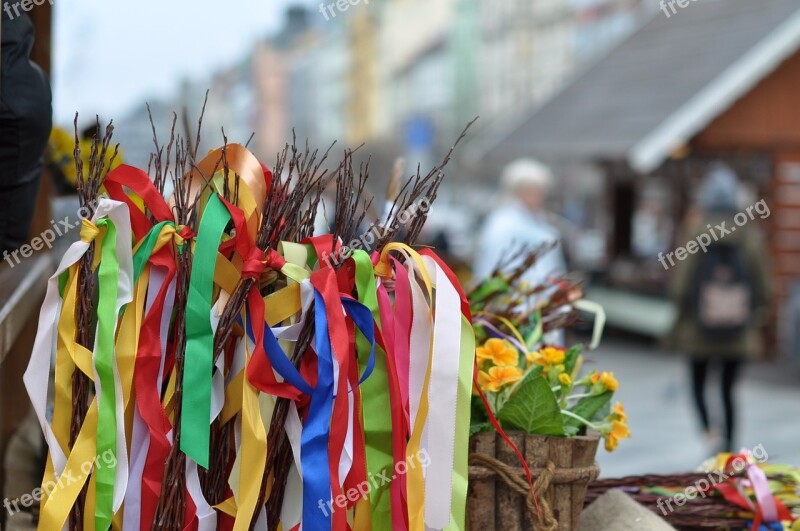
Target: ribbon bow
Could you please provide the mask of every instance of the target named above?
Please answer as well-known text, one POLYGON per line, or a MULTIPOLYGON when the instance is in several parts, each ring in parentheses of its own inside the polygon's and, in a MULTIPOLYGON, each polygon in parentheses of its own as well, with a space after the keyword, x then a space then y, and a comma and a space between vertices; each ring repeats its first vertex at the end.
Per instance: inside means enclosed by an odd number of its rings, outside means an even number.
POLYGON ((253 247, 243 266, 242 273, 242 278, 247 279, 255 279, 259 278, 262 272, 267 268, 280 271, 286 264, 286 260, 276 251, 270 248, 266 253, 257 247, 253 247))

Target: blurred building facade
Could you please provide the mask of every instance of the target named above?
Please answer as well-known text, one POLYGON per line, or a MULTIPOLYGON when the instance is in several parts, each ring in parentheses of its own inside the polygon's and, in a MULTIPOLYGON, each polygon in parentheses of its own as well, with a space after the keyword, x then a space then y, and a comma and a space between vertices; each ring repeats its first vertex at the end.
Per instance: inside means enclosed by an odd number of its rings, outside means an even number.
POLYGON ((695 192, 711 164, 723 162, 734 170, 740 179, 741 210, 759 204, 765 211, 744 217, 766 237, 767 253, 765 257, 777 286, 771 318, 771 354, 777 352, 776 345, 796 357, 800 349, 800 176, 800 107, 794 98, 800 73, 800 6, 795 0, 764 0, 756 5, 748 0, 700 1, 683 17, 656 16, 552 98, 501 131, 488 134, 476 156, 486 165, 533 154, 561 167, 580 162, 595 169, 594 175, 563 193, 565 204, 583 195, 578 211, 588 215, 592 205, 603 205, 594 218, 573 219, 585 228, 601 228, 605 259, 595 263, 596 285, 587 292, 590 298, 604 304, 611 324, 656 337, 669 333, 675 308, 666 299, 672 269, 682 267, 681 260, 659 261, 687 243, 687 231, 695 219, 695 192), (602 184, 585 194, 589 182, 602 184), (715 35, 715 46, 708 46, 708 35, 715 35))
MULTIPOLYGON (((195 116, 207 88, 211 90, 205 123, 224 124, 229 141, 245 142, 254 132, 252 147, 261 155, 272 156, 295 131, 299 139, 308 137, 320 144, 336 140, 352 146, 362 143, 388 142, 411 156, 439 153, 468 120, 480 114, 482 125, 537 103, 561 87, 573 72, 633 29, 642 17, 641 0, 546 0, 535 2, 500 0, 491 3, 474 0, 376 0, 351 6, 333 16, 299 6, 288 9, 282 30, 261 42, 237 64, 206 79, 187 81, 174 101, 150 102, 161 108, 186 109, 195 116)), ((133 143, 126 151, 135 160, 146 156, 139 153, 147 143, 133 141, 148 122, 144 108, 136 109, 119 124, 138 128, 124 136, 133 143)))

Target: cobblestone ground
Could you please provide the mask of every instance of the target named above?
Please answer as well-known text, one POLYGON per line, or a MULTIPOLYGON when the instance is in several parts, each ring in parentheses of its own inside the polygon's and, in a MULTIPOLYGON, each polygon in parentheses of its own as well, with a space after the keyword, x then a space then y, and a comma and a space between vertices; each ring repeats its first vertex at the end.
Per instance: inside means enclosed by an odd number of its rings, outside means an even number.
MULTIPOLYGON (((598 456, 603 478, 650 473, 672 473, 689 471, 715 452, 702 435, 691 401, 688 362, 679 355, 664 351, 644 341, 610 337, 591 355, 587 366, 614 372, 621 384, 617 396, 623 403, 628 414, 632 438, 622 442, 612 455, 601 449, 598 456)), ((735 443, 740 448, 752 448, 761 444, 768 454, 770 462, 800 466, 800 368, 784 363, 754 363, 744 369, 736 391, 739 420, 735 443)), ((721 417, 721 402, 719 384, 715 378, 707 383, 707 397, 712 416, 721 417)))

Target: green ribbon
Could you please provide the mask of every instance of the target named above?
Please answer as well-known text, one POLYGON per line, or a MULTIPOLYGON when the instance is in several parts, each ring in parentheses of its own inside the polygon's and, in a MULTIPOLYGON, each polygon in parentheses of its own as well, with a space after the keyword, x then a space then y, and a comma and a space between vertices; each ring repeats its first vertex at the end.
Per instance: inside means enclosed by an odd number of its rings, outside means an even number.
POLYGON ((133 256, 134 285, 137 283, 139 278, 152 254, 164 226, 169 225, 175 226, 172 221, 164 221, 157 224, 151 228, 137 249, 133 256))
POLYGON ((214 274, 220 241, 231 216, 216 194, 211 195, 206 205, 200 223, 194 253, 189 290, 186 307, 186 341, 182 399, 180 449, 206 470, 209 462, 211 394, 213 363, 213 343, 214 333, 210 321, 214 282, 214 274))
MULTIPOLYGON (((390 478, 394 473, 394 464, 392 440, 392 421, 386 353, 376 344, 376 352, 374 369, 371 375, 360 386, 361 391, 368 477, 380 477, 384 472, 390 478)), ((357 250, 352 254, 356 267, 355 278, 359 302, 368 307, 380 329, 381 325, 376 284, 371 258, 364 250, 357 250)), ((370 490, 372 531, 392 531, 391 499, 388 483, 370 490)), ((364 336, 358 331, 356 339, 360 372, 363 373, 368 360, 371 346, 364 336)))
POLYGON ((117 233, 114 223, 108 219, 102 219, 97 222, 98 227, 105 226, 106 232, 101 244, 101 259, 98 271, 99 299, 97 305, 97 329, 95 346, 94 361, 101 388, 98 405, 99 409, 96 452, 97 457, 95 469, 96 489, 95 524, 97 530, 109 529, 113 516, 113 503, 116 468, 117 421, 116 416, 116 399, 114 369, 114 349, 119 266, 116 250, 117 233), (101 455, 104 459, 99 463, 101 455))
POLYGON ((469 472, 468 466, 469 430, 471 417, 472 375, 474 365, 475 347, 475 335, 471 324, 467 318, 462 315, 460 352, 459 357, 458 390, 457 395, 455 447, 452 485, 451 520, 445 531, 463 531, 466 515, 466 504, 469 472))

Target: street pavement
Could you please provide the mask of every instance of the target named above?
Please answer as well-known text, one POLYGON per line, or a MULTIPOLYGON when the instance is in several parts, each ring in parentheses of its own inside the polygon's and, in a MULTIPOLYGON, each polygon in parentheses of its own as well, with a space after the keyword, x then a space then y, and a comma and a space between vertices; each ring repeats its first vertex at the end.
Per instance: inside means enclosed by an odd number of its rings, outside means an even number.
MULTIPOLYGON (((703 436, 691 402, 688 361, 678 354, 665 351, 644 339, 608 334, 599 348, 587 356, 586 369, 613 371, 621 385, 615 397, 623 403, 628 416, 632 438, 620 442, 618 449, 609 455, 601 446, 597 459, 601 467, 601 477, 618 477, 651 473, 665 474, 690 471, 714 453, 703 436)), ((761 363, 752 362, 742 373, 736 391, 736 399, 739 410, 739 425, 735 442, 738 448, 753 448, 761 444, 769 456, 769 462, 800 466, 800 369, 785 362, 761 363)), ((711 377, 707 383, 707 397, 712 417, 721 418, 721 392, 717 378, 711 377)))

